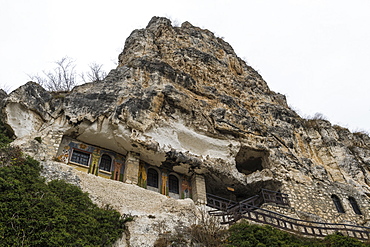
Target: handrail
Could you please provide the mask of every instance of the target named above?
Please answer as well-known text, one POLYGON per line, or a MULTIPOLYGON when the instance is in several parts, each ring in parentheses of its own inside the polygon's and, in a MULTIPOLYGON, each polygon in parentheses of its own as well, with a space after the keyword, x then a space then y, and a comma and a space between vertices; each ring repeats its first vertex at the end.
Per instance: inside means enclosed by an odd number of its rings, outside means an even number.
POLYGON ((338 223, 327 223, 311 221, 297 219, 280 214, 272 211, 259 208, 255 207, 254 210, 244 211, 238 218, 245 218, 256 222, 260 222, 266 224, 296 233, 299 232, 300 234, 312 236, 323 237, 337 231, 342 232, 349 236, 357 238, 363 240, 370 240, 370 229, 369 227, 354 225, 338 223))
POLYGON ((230 199, 230 200, 216 195, 208 193, 206 193, 208 199, 208 197, 213 197, 218 199, 221 200, 230 202, 237 203, 237 202, 230 199))
POLYGON ((272 193, 279 194, 286 196, 287 196, 289 195, 281 192, 279 192, 266 189, 263 188, 261 191, 264 192, 264 191, 272 193))
MULTIPOLYGON (((370 240, 370 227, 339 223, 327 223, 297 219, 272 211, 258 207, 263 203, 254 203, 259 199, 264 202, 263 190, 261 191, 262 196, 258 195, 251 197, 226 208, 218 208, 218 210, 223 210, 216 215, 222 217, 224 224, 231 224, 242 218, 245 218, 257 222, 266 224, 292 232, 310 236, 323 237, 337 231, 344 232, 346 235, 357 238, 361 240, 370 240)), ((279 192, 269 191, 268 192, 275 195, 279 193, 284 195, 284 197, 287 201, 287 195, 279 192)), ((218 198, 216 199, 226 201, 226 199, 213 195, 207 194, 207 200, 210 195, 218 198)))
POLYGON ((239 202, 240 203, 247 203, 248 201, 252 201, 260 197, 259 195, 254 195, 256 196, 253 196, 239 202))
POLYGON ((370 232, 370 227, 361 226, 348 224, 338 223, 327 223, 315 221, 311 221, 298 219, 287 216, 273 211, 261 208, 260 207, 250 206, 251 207, 255 209, 253 210, 257 210, 262 211, 276 215, 280 216, 278 217, 286 218, 290 220, 293 220, 307 223, 314 224, 332 225, 338 225, 345 226, 356 227, 368 229, 370 232))
POLYGON ((209 194, 207 192, 207 205, 211 207, 215 208, 219 210, 227 210, 231 207, 238 205, 238 202, 232 200, 228 200, 224 198, 215 195, 209 194))
POLYGON ((278 204, 285 205, 289 206, 289 203, 288 194, 286 194, 279 192, 269 190, 265 189, 262 189, 261 192, 262 197, 264 202, 272 202, 278 204))

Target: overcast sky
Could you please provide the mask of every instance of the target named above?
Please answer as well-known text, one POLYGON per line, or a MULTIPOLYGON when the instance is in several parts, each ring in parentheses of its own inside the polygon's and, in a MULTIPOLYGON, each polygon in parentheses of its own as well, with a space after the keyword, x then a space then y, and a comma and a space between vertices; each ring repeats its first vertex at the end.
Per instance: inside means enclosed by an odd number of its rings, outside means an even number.
POLYGON ((201 0, 174 1, 154 0, 142 1, 45 0, 0 0, 0 85, 14 89, 30 80, 26 74, 36 74, 53 67, 53 62, 67 55, 76 60, 78 73, 87 70, 87 65, 92 62, 103 64, 103 68, 108 71, 116 66, 117 58, 123 47, 126 39, 134 29, 144 28, 153 16, 165 16, 180 24, 185 21, 209 30, 230 43, 238 55, 259 72, 267 82, 271 90, 287 95, 288 104, 304 117, 319 112, 334 124, 338 124, 353 131, 365 130, 370 133, 370 75, 370 0, 335 1, 317 0, 201 0))

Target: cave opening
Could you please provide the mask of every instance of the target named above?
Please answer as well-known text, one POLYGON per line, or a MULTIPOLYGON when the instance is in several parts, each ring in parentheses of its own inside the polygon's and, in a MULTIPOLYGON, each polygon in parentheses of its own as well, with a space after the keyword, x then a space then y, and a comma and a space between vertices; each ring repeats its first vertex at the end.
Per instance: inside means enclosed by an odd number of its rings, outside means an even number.
POLYGON ((236 167, 239 172, 248 175, 257 171, 260 171, 268 167, 268 159, 269 153, 265 150, 258 150, 247 147, 241 147, 235 159, 236 163, 236 167))
MULTIPOLYGON (((233 201, 241 201, 250 197, 260 194, 262 189, 265 189, 273 191, 281 191, 281 182, 277 181, 272 177, 267 177, 263 172, 255 174, 252 179, 230 176, 230 174, 213 171, 206 174, 205 175, 207 193, 233 201)), ((252 147, 242 146, 235 157, 235 161, 237 172, 247 175, 270 168, 269 161, 269 153, 267 150, 251 148, 252 147)))
POLYGON ((217 175, 209 173, 205 175, 206 188, 206 192, 213 195, 229 200, 236 201, 241 201, 256 195, 260 193, 262 189, 267 189, 273 191, 281 191, 281 182, 277 181, 273 179, 265 180, 257 180, 252 183, 245 184, 230 177, 229 176, 217 174, 217 175))

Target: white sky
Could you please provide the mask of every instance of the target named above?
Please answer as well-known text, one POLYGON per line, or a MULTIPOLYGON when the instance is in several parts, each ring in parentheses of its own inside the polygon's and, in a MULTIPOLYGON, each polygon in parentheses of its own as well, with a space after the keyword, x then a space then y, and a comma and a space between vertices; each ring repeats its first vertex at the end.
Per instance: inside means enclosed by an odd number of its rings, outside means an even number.
POLYGON ((318 111, 328 118, 332 123, 347 127, 352 131, 364 130, 370 133, 370 102, 369 98, 370 86, 370 0, 279 0, 194 0, 180 1, 166 0, 131 1, 56 0, 0 0, 0 85, 15 88, 29 81, 27 74, 36 74, 53 67, 53 62, 67 55, 76 60, 78 73, 87 70, 87 65, 92 62, 101 63, 107 72, 114 67, 126 39, 134 29, 145 28, 152 16, 166 16, 179 23, 188 21, 194 25, 210 30, 230 43, 238 55, 259 72, 272 90, 286 95, 290 106, 297 110, 301 116, 313 115, 318 111))

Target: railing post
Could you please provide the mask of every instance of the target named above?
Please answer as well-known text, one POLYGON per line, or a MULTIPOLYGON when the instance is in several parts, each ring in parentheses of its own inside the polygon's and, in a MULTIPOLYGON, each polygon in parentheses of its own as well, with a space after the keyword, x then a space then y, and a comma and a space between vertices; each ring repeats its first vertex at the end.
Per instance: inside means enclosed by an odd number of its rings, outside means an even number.
MULTIPOLYGON (((325 223, 301 220, 292 218, 281 214, 258 207, 259 203, 259 200, 263 200, 264 196, 270 195, 268 191, 262 191, 260 195, 249 198, 239 203, 215 196, 207 194, 208 204, 223 212, 215 214, 222 217, 223 223, 227 223, 231 224, 243 217, 256 222, 260 222, 295 232, 299 232, 304 235, 317 236, 323 237, 327 235, 331 234, 335 231, 341 232, 351 237, 355 237, 362 240, 369 240, 370 236, 370 228, 360 226, 343 224, 325 223)), ((276 196, 276 193, 271 195, 276 196)), ((280 198, 286 198, 285 196, 280 198)), ((272 198, 276 199, 277 197, 272 198)))

